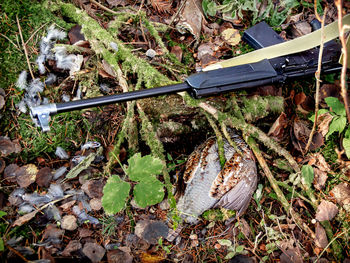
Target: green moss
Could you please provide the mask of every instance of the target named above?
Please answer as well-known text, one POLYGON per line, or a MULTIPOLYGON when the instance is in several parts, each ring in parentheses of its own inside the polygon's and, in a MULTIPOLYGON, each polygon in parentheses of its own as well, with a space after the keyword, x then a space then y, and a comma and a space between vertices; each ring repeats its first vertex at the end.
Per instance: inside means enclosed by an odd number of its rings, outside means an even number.
POLYGON ((53 155, 58 145, 67 151, 74 150, 75 146, 73 142, 77 142, 78 144, 83 141, 87 132, 91 129, 87 121, 81 120, 81 116, 79 112, 73 112, 71 113, 64 113, 54 116, 52 122, 51 130, 46 133, 41 132, 38 128, 35 127, 29 116, 20 116, 18 119, 18 136, 23 147, 21 154, 21 157, 25 160, 29 161, 44 153, 53 155))
POLYGON ((338 141, 339 139, 337 134, 332 134, 328 139, 325 144, 321 151, 327 163, 331 164, 336 164, 338 156, 335 150, 338 146, 338 141))

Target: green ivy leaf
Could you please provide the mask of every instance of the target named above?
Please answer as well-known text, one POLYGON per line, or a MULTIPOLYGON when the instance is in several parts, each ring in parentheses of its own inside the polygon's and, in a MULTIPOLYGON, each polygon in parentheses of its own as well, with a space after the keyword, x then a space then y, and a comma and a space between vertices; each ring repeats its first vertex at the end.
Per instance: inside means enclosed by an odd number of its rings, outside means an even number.
POLYGON ((107 214, 114 214, 119 212, 125 207, 126 199, 128 198, 131 186, 130 185, 130 184, 120 179, 121 178, 117 175, 112 175, 112 176, 108 178, 107 182, 103 189, 103 191, 102 204, 104 209, 107 214))
POLYGON ((3 211, 0 211, 0 218, 1 218, 6 215, 7 215, 7 213, 3 211))
POLYGON ((163 162, 158 158, 148 155, 141 157, 141 153, 137 153, 131 157, 128 161, 129 165, 126 171, 130 179, 134 181, 141 181, 146 179, 152 176, 152 175, 156 175, 161 173, 164 166, 163 162))
MULTIPOLYGON (((318 116, 319 116, 325 113, 330 112, 326 109, 320 109, 318 112, 318 116)), ((315 121, 315 114, 313 114, 310 118, 309 116, 309 120, 313 122, 315 121)))
POLYGON ((302 173, 302 180, 303 184, 307 185, 310 189, 311 188, 313 180, 314 180, 314 171, 312 167, 313 166, 307 165, 303 165, 301 173, 302 173))
POLYGON ((153 205, 158 203, 162 201, 164 197, 164 184, 157 179, 153 176, 151 176, 146 179, 144 179, 134 187, 134 193, 135 201, 140 207, 144 208, 150 205, 153 205))
POLYGON ((338 115, 342 116, 346 116, 345 106, 340 102, 338 98, 332 97, 328 97, 324 99, 327 104, 332 110, 334 112, 338 115))
POLYGON ((237 246, 235 250, 237 254, 238 253, 241 253, 243 251, 245 247, 243 246, 237 246))
POLYGON ((346 138, 346 136, 343 140, 343 145, 346 155, 348 158, 349 160, 350 158, 350 138, 346 138))
POLYGON ((346 117, 344 116, 338 116, 334 117, 331 123, 330 123, 328 132, 326 136, 326 141, 330 135, 337 131, 337 132, 341 133, 344 129, 346 125, 346 117))

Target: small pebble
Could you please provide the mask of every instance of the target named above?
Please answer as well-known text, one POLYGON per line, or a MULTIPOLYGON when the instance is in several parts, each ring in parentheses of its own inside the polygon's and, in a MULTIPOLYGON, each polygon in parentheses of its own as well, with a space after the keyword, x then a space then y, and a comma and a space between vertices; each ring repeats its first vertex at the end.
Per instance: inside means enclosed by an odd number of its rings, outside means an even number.
POLYGON ((67 215, 62 218, 61 225, 62 229, 73 231, 73 230, 77 229, 78 225, 77 224, 77 220, 75 216, 71 215, 67 215))
POLYGON ((146 52, 146 56, 148 56, 150 58, 154 58, 156 55, 156 51, 152 49, 148 49, 146 52))

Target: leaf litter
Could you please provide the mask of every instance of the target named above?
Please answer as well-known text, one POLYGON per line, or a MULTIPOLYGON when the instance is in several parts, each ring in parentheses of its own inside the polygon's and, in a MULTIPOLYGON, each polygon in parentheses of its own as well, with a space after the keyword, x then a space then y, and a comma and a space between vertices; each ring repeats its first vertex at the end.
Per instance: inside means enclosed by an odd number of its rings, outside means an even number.
MULTIPOLYGON (((32 165, 22 164, 20 160, 5 167, 4 174, 7 183, 17 183, 20 187, 11 192, 8 199, 11 205, 17 207, 17 212, 25 216, 18 215, 15 223, 22 225, 34 218, 31 225, 42 221, 56 224, 48 224, 42 236, 42 241, 36 244, 44 246, 44 250, 53 255, 58 255, 80 257, 82 252, 94 263, 106 258, 110 262, 130 262, 137 257, 143 262, 157 262, 167 257, 165 251, 170 244, 174 254, 168 257, 175 260, 196 259, 189 254, 197 249, 205 253, 205 248, 213 248, 218 236, 226 238, 240 247, 244 244, 249 248, 249 243, 241 237, 237 238, 233 227, 229 226, 227 233, 223 224, 215 223, 215 227, 206 227, 212 222, 206 221, 201 222, 193 229, 185 228, 176 239, 175 243, 159 243, 159 237, 164 237, 169 226, 163 222, 169 220, 163 209, 169 210, 169 206, 151 205, 145 209, 131 208, 132 225, 126 216, 116 227, 117 234, 112 237, 106 235, 102 237, 98 234, 102 225, 101 214, 101 203, 102 189, 105 181, 95 174, 102 167, 97 161, 105 146, 93 141, 89 141, 79 147, 82 152, 62 152, 45 163, 32 165), (145 246, 140 240, 132 245, 129 240, 134 240, 131 235, 134 222, 136 222, 135 234, 139 239, 150 241, 145 246), (76 234, 79 230, 79 240, 75 240, 76 234), (146 222, 143 227, 139 227, 142 221, 146 222), (69 223, 64 223, 68 218, 69 223), (86 236, 83 232, 89 232, 86 236), (190 243, 185 242, 190 239, 190 243), (130 250, 134 246, 135 250, 130 250)), ((45 85, 52 85, 59 82, 63 71, 66 77, 74 66, 77 73, 85 64, 78 55, 71 56, 65 49, 59 49, 51 54, 40 47, 40 53, 36 62, 41 75, 52 69, 49 60, 40 55, 55 57, 56 70, 40 79, 29 81, 26 71, 19 77, 17 84, 26 94, 22 102, 24 107, 17 104, 23 113, 28 105, 37 105, 46 102, 45 85)), ((180 13, 180 19, 183 23, 182 29, 189 30, 183 39, 189 43, 197 40, 199 45, 197 59, 203 66, 219 60, 224 55, 231 54, 227 47, 230 43, 220 38, 220 32, 230 29, 231 35, 237 36, 237 31, 241 32, 240 28, 220 28, 195 22, 200 18, 188 8, 180 13), (215 32, 217 38, 202 41, 199 37, 205 27, 215 32)), ((264 225, 260 230, 268 230, 256 250, 257 255, 264 255, 270 249, 274 250, 281 233, 291 240, 297 238, 303 245, 307 243, 298 228, 288 228, 293 224, 285 218, 275 224, 273 220, 265 219, 264 225), (269 226, 277 232, 270 231, 269 226)), ((326 165, 322 155, 316 155, 303 161, 308 163, 314 171, 314 180, 308 183, 319 190, 324 190, 327 184, 326 174, 332 173, 332 168, 326 165)), ((288 137, 287 127, 289 127, 292 114, 287 110, 284 115, 281 114, 269 135, 285 142, 288 137)), ((309 135, 310 123, 305 123, 292 130, 292 143, 297 150, 302 151, 309 135)), ((334 203, 322 200, 314 217, 318 220, 334 220, 339 211, 334 203)), ((298 246, 294 243, 284 249, 282 253, 269 254, 271 258, 280 258, 282 263, 292 259, 296 262, 302 262, 303 258, 298 246)), ((340 207, 348 208, 348 184, 342 183, 333 188, 331 192, 340 207)), ((332 120, 330 114, 320 115, 318 127, 321 135, 312 151, 322 146, 323 142, 320 138, 324 138, 328 132, 327 128, 332 120)), ((316 234, 315 245, 322 248, 326 247, 324 228, 317 222, 314 230, 316 234)), ((279 213, 278 208, 274 207, 273 193, 268 186, 263 190, 269 193, 257 205, 266 205, 267 199, 273 209, 273 213, 279 213)), ((149 2, 158 13, 168 13, 170 2, 166 1, 149 2)), ((63 39, 63 35, 59 30, 45 36, 48 43, 63 39)), ((296 105, 307 113, 313 111, 308 108, 310 102, 305 99, 296 105)), ((82 87, 77 86, 72 96, 67 95, 66 101, 75 95, 80 98, 85 92, 82 87)), ((294 21, 294 26, 303 34, 308 26, 303 22, 294 21)), ((11 244, 24 255, 34 253, 34 250, 11 244)), ((250 229, 243 219, 240 233, 250 236, 250 229)), ((171 51, 181 60, 186 55, 180 47, 171 51)), ((126 1, 107 1, 111 7, 127 5, 126 1)), ((224 258, 227 248, 223 246, 215 251, 217 256, 224 258)), ((7 156, 18 156, 18 152, 9 152, 5 146, 5 161, 8 162, 7 156)), ((260 218, 247 217, 248 223, 258 222, 260 218)), ((107 93, 113 91, 113 85, 103 91, 107 93)), ((115 175, 124 180, 123 171, 115 175)), ((89 7, 89 12, 96 13, 95 7, 89 7)), ((233 25, 242 25, 240 21, 235 21, 233 25)), ((307 204, 301 209, 310 209, 307 204)), ((9 147, 16 142, 10 140, 9 147)), ((105 64, 104 70, 110 75, 105 64)), ((313 252, 306 248, 309 254, 313 252)), ((152 49, 157 50, 153 44, 152 49)), ((234 259, 238 260, 238 255, 234 259)))

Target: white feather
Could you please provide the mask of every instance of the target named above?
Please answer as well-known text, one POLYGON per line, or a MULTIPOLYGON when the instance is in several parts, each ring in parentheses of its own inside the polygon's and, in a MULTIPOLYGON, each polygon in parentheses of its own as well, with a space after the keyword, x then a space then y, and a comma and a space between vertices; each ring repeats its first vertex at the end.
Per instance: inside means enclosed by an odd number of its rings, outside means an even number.
POLYGON ((16 86, 21 90, 27 89, 27 73, 26 71, 22 71, 20 74, 16 83, 16 86))

